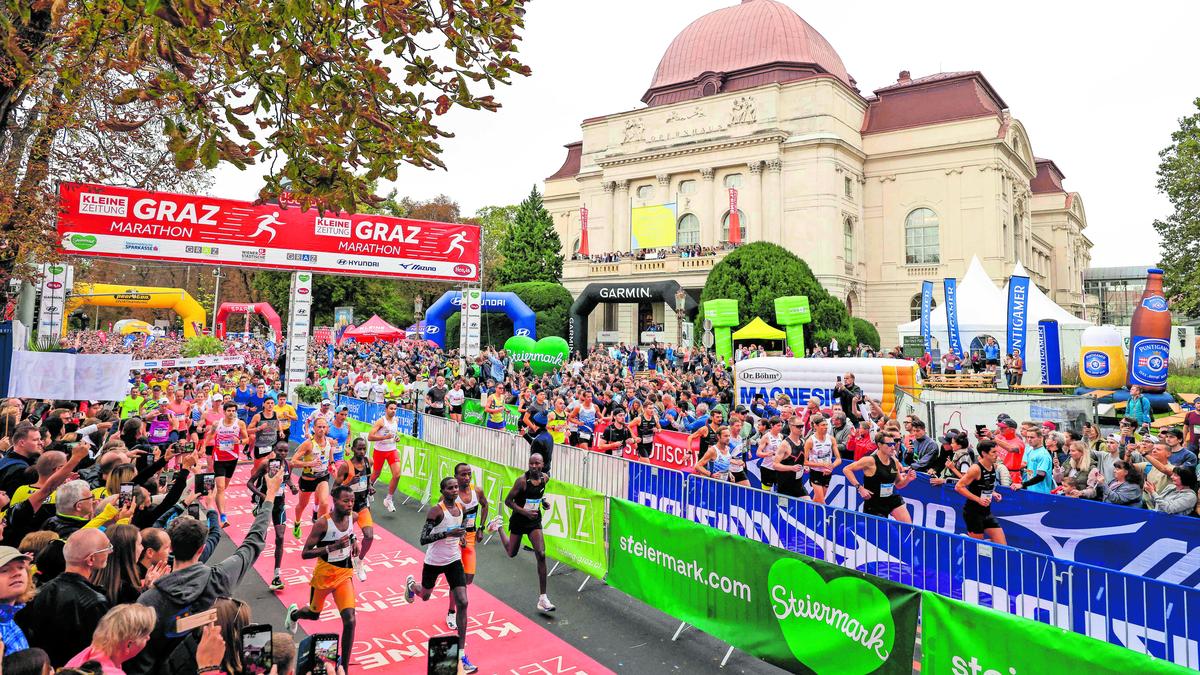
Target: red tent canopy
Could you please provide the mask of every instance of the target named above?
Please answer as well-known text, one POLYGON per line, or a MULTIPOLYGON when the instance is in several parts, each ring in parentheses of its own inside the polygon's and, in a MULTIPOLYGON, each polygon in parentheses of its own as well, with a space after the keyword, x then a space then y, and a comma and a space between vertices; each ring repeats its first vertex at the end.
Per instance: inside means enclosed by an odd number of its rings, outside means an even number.
POLYGON ((396 328, 374 314, 370 319, 358 326, 347 330, 343 333, 342 340, 353 338, 358 342, 372 342, 378 340, 399 340, 405 337, 404 331, 396 328))

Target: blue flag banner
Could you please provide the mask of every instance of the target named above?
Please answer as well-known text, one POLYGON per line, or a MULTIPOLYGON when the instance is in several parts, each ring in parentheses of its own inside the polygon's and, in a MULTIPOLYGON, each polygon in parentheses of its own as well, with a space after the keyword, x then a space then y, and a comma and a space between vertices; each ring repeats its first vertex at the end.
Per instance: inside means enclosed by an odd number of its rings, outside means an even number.
POLYGON ((947 330, 950 350, 961 359, 965 359, 966 355, 962 346, 957 311, 956 278, 944 278, 944 285, 945 309, 947 320, 947 330))
POLYGON ((920 328, 923 340, 925 354, 932 353, 932 340, 930 315, 932 307, 933 295, 933 283, 930 281, 923 281, 921 299, 920 328))
POLYGON ((1051 385, 1062 385, 1062 374, 1059 338, 1059 327, 1057 321, 1051 320, 1042 320, 1038 323, 1041 364, 1042 384, 1051 385))
POLYGON ((330 370, 334 370, 335 352, 334 344, 330 343, 327 346, 327 356, 328 366, 327 366, 330 370))
POLYGON ((264 344, 265 351, 267 352, 269 359, 273 361, 276 359, 277 351, 277 347, 275 342, 271 340, 267 340, 264 344))
POLYGON ((131 348, 135 342, 137 338, 137 333, 131 333, 126 335, 123 341, 124 348, 131 348))
POLYGON ((1007 342, 1006 355, 1011 355, 1015 350, 1025 361, 1026 347, 1026 336, 1030 279, 1023 276, 1011 276, 1009 284, 1007 342))

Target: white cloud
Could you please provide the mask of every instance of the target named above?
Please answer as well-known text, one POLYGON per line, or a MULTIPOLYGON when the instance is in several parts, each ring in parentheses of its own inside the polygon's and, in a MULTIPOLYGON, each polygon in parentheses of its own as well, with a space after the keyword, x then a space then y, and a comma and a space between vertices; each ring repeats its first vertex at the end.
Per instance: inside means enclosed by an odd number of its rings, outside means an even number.
MULTIPOLYGON (((1067 176, 1066 187, 1082 194, 1088 213, 1094 265, 1140 264, 1157 261, 1157 238, 1150 223, 1169 212, 1169 203, 1154 190, 1158 153, 1200 92, 1200 69, 1194 68, 1194 26, 1200 23, 1200 2, 1149 2, 1112 12, 1104 5, 1018 0, 1004 4, 931 1, 916 3, 804 3, 792 0, 788 3, 829 40, 865 93, 893 82, 904 68, 917 77, 939 71, 981 70, 1027 128, 1036 155, 1053 159, 1067 176)), ((668 43, 691 21, 709 11, 733 4, 735 0, 545 0, 529 3, 521 57, 535 72, 495 93, 504 106, 499 113, 455 111, 443 120, 458 137, 444 141, 446 171, 402 168, 396 186, 401 194, 423 199, 444 193, 458 200, 467 214, 484 205, 514 203, 559 167, 565 155, 562 145, 580 139, 580 122, 585 118, 636 108, 668 43)), ((252 176, 226 166, 217 172, 213 195, 252 199, 260 186, 252 176)))

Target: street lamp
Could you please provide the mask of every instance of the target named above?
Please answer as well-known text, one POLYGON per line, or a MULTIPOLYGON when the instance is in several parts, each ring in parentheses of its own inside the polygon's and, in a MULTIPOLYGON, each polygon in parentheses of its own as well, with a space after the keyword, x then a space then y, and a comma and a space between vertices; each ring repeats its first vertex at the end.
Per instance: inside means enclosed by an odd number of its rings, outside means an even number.
POLYGON ((677 349, 683 349, 683 331, 684 311, 685 303, 687 296, 686 292, 681 288, 675 292, 675 308, 677 319, 677 349))

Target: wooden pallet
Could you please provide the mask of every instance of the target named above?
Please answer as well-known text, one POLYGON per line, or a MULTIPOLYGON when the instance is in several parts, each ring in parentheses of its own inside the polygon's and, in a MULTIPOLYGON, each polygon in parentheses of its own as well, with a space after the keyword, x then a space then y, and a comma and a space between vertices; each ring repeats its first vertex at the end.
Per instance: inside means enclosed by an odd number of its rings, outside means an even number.
POLYGON ((988 374, 932 374, 924 379, 924 386, 933 388, 964 389, 980 390, 981 389, 994 390, 996 381, 995 376, 988 374))

